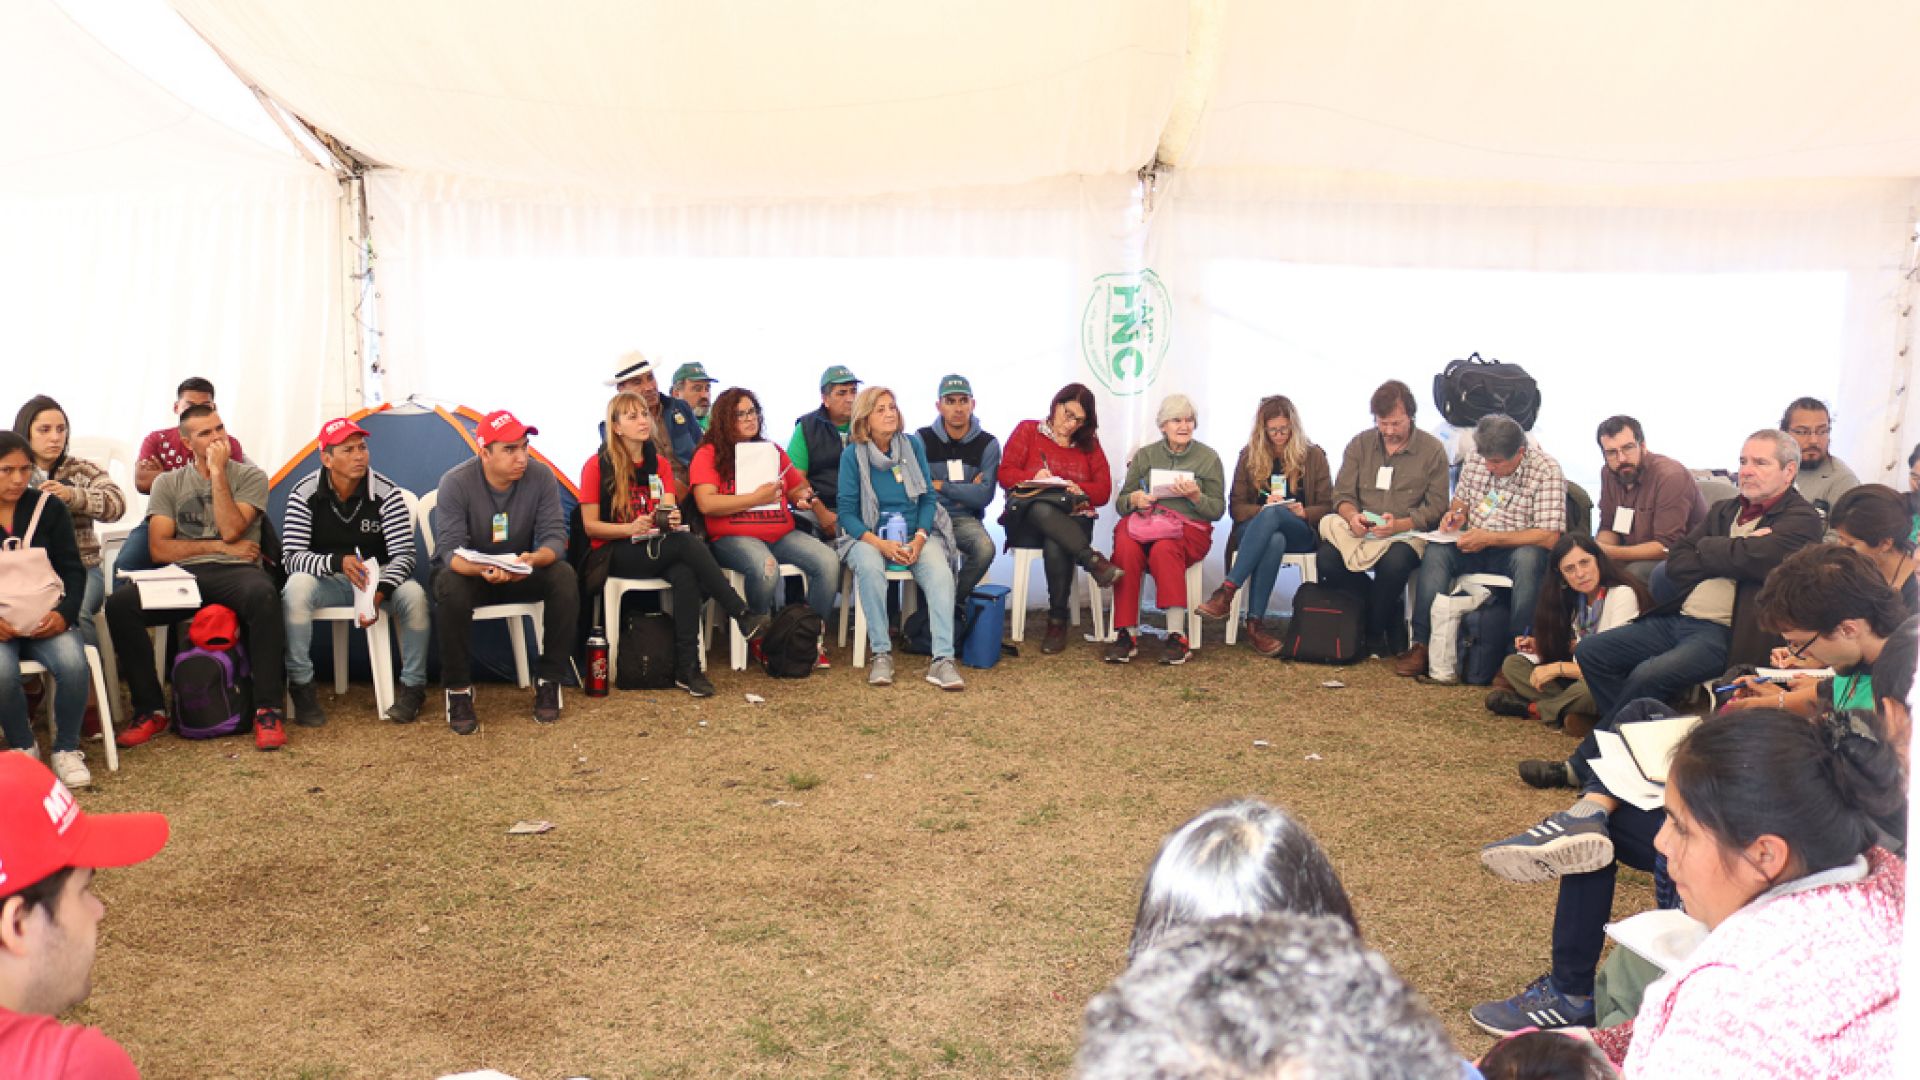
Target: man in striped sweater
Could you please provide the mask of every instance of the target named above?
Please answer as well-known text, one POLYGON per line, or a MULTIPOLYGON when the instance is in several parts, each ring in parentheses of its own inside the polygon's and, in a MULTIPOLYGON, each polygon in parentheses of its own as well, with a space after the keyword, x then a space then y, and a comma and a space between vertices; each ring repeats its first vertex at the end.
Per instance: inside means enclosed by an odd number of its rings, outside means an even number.
POLYGON ((413 519, 398 486, 371 468, 365 430, 342 417, 325 423, 318 438, 322 467, 298 482, 289 496, 282 532, 283 561, 289 577, 283 593, 286 634, 286 670, 297 724, 320 727, 327 720, 314 688, 311 644, 315 609, 353 606, 355 591, 369 582, 369 563, 377 575, 374 594, 375 611, 388 607, 399 632, 402 662, 401 683, 385 718, 397 723, 413 722, 425 698, 431 613, 424 588, 411 577, 416 564, 413 519))

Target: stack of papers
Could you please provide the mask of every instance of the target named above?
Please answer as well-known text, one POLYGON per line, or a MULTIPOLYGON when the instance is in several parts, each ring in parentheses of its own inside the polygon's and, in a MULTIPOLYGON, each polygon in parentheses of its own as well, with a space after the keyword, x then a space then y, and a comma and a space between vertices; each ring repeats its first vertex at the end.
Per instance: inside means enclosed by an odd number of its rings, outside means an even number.
POLYGON ((1458 531, 1448 532, 1434 530, 1423 532, 1412 532, 1404 535, 1408 538, 1424 540, 1430 543, 1445 544, 1458 544, 1463 533, 1458 531))
MULTIPOLYGON (((778 479, 778 448, 772 442, 751 441, 737 443, 734 448, 734 493, 739 494, 750 493, 769 483, 776 483, 778 479)), ((748 508, 752 510, 780 509, 780 502, 777 494, 774 501, 748 508)))
POLYGON ((1700 722, 1699 717, 1675 717, 1623 724, 1618 732, 1595 731, 1594 736, 1601 752, 1599 757, 1589 762, 1596 776, 1613 795, 1641 809, 1649 811, 1663 807, 1668 765, 1674 749, 1690 730, 1700 722))
POLYGON ((480 552, 465 547, 456 549, 455 555, 475 565, 495 567, 516 575, 523 576, 532 574, 532 568, 512 555, 499 555, 480 552))
POLYGON ((366 587, 354 589, 354 609, 356 618, 364 622, 370 622, 377 617, 376 593, 379 582, 379 566, 376 558, 368 558, 363 561, 366 577, 366 587))
POLYGON ((188 570, 176 564, 147 570, 118 570, 116 576, 136 583, 143 610, 197 609, 202 603, 196 580, 188 570))

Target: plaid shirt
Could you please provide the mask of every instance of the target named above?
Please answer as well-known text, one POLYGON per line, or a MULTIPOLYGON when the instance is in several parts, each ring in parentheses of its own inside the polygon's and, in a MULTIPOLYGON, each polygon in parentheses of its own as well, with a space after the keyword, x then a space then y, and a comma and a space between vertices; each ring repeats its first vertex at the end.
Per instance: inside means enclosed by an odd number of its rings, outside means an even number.
POLYGON ((1472 454, 1462 467, 1453 502, 1467 509, 1467 528, 1499 532, 1539 529, 1560 532, 1566 528, 1566 483, 1556 460, 1530 444, 1524 451, 1519 468, 1505 478, 1494 478, 1481 454, 1472 454))

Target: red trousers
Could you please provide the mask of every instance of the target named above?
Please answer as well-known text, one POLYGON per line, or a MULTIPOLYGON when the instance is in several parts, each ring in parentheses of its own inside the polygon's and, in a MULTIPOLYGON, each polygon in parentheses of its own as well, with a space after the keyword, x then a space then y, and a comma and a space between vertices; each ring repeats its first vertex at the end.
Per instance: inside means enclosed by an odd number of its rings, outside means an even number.
POLYGON ((1144 578, 1150 572, 1154 580, 1159 606, 1163 608, 1189 606, 1185 578, 1187 568, 1204 559, 1211 548, 1212 523, 1187 523, 1181 538, 1157 541, 1144 546, 1130 537, 1124 518, 1115 531, 1113 562, 1127 572, 1115 585, 1114 625, 1116 629, 1129 629, 1139 624, 1139 607, 1144 578))

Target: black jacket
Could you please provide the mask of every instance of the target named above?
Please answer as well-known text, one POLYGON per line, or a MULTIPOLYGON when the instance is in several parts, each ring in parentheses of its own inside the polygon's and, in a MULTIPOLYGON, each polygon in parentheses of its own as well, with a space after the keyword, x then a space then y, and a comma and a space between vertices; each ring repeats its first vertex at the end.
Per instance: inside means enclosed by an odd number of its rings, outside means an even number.
POLYGON ((1792 487, 1762 518, 1758 527, 1769 531, 1767 536, 1734 537, 1729 534, 1742 504, 1738 497, 1715 502, 1698 528, 1670 550, 1665 565, 1668 582, 1681 591, 1648 613, 1654 615, 1678 614, 1687 596, 1701 583, 1711 578, 1732 578, 1737 584, 1728 665, 1766 666, 1772 648, 1782 643, 1780 637, 1761 628, 1755 602, 1768 574, 1793 552, 1824 539, 1825 525, 1817 510, 1792 487))

